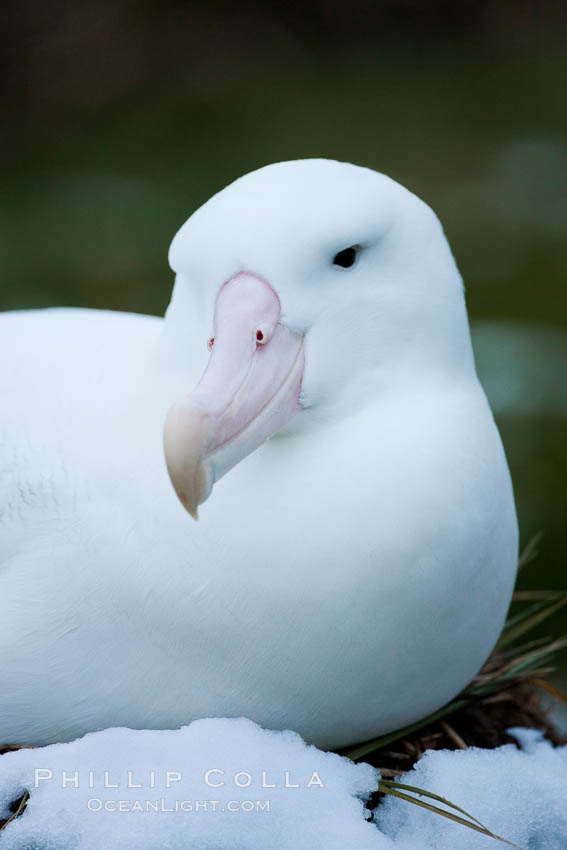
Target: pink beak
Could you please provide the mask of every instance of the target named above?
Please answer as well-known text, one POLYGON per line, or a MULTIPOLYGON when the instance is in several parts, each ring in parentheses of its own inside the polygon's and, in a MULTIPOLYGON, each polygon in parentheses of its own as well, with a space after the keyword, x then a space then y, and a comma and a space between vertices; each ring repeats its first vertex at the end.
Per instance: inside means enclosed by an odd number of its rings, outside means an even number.
POLYGON ((210 361, 200 381, 191 394, 171 408, 166 419, 164 434, 165 455, 169 474, 178 497, 190 514, 197 520, 197 506, 207 499, 215 482, 230 469, 286 424, 300 408, 298 398, 304 367, 303 336, 293 332, 280 323, 280 301, 269 283, 245 271, 232 278, 222 286, 216 300, 210 361))

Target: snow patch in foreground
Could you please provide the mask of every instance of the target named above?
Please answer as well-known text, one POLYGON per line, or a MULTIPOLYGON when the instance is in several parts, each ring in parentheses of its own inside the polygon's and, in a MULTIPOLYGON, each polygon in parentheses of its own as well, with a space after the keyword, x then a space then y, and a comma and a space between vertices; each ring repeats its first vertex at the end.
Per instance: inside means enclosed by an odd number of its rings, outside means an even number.
MULTIPOLYGON (((9 850, 115 850, 133 847, 142 850, 317 850, 365 850, 483 850, 504 845, 400 800, 389 798, 376 810, 377 826, 369 822, 364 802, 376 787, 378 776, 374 768, 307 746, 296 733, 266 731, 246 719, 199 720, 177 731, 139 731, 112 728, 69 743, 11 753, 0 757, 0 817, 6 817, 9 804, 28 787, 31 795, 26 811, 0 835, 0 846, 9 850)), ((528 850, 558 850, 567 846, 567 748, 553 748, 534 730, 514 730, 522 751, 511 745, 494 750, 441 751, 428 753, 402 780, 446 797, 478 817, 488 828, 528 850)))
POLYGON ((378 775, 374 768, 307 746, 296 732, 268 732, 246 719, 206 719, 175 731, 141 731, 119 728, 93 733, 68 744, 57 744, 41 749, 16 751, 0 757, 0 817, 7 817, 7 806, 28 787, 31 796, 25 812, 0 833, 0 847, 12 850, 102 850, 133 848, 137 850, 214 850, 252 850, 316 848, 371 850, 393 847, 368 820, 363 801, 377 787, 378 775))
MULTIPOLYGON (((553 748, 537 730, 514 728, 511 732, 521 746, 521 751, 511 744, 492 750, 473 748, 463 751, 429 751, 401 781, 425 788, 450 800, 463 808, 495 833, 527 850, 564 850, 567 846, 567 747, 553 748)), ((388 799, 378 808, 381 831, 395 838, 395 847, 405 850, 481 850, 496 850, 507 846, 413 806, 388 799)))

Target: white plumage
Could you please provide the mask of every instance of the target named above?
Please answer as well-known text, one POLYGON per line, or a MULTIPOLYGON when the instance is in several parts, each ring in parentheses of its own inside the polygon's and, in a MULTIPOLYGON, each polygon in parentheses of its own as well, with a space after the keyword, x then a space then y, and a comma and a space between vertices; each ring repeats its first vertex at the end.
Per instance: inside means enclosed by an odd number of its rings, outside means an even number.
MULTIPOLYGON (((0 318, 0 670, 0 740, 40 745, 104 727, 171 728, 204 716, 246 716, 270 728, 292 728, 317 745, 339 747, 405 725, 442 705, 466 685, 492 649, 504 619, 514 583, 517 548, 517 526, 508 469, 495 424, 475 372, 461 282, 437 218, 423 202, 385 176, 349 165, 317 159, 271 165, 236 181, 199 209, 177 233, 169 257, 178 278, 166 319, 70 309, 4 314, 0 318), (281 308, 276 330, 302 343, 305 360, 297 413, 288 417, 275 437, 255 448, 232 434, 228 459, 209 440, 195 462, 216 484, 196 523, 182 507, 169 480, 161 443, 168 409, 195 386, 209 359, 207 344, 218 318, 220 289, 243 276, 275 292, 281 308), (357 260, 351 269, 333 265, 335 254, 356 245, 357 260)), ((277 336, 249 361, 267 364, 277 336)), ((230 326, 231 301, 223 316, 230 326)))

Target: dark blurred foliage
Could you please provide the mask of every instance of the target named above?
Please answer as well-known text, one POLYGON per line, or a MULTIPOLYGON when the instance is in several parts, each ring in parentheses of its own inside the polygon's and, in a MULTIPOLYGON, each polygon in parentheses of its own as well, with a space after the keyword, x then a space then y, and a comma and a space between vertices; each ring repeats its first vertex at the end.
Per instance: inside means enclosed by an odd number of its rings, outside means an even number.
MULTIPOLYGON (((355 0, 308 0, 304 2, 185 2, 181 0, 77 3, 26 0, 5 3, 2 48, 6 128, 12 141, 13 164, 25 164, 30 153, 49 162, 52 152, 81 138, 85 142, 95 129, 126 117, 132 110, 142 117, 144 109, 184 99, 182 120, 202 118, 211 99, 261 83, 267 76, 304 73, 309 79, 345 64, 366 66, 379 56, 388 56, 391 64, 387 83, 395 85, 405 57, 410 57, 411 73, 429 72, 432 66, 445 63, 441 54, 452 54, 454 62, 474 63, 488 84, 491 77, 497 87, 500 63, 552 63, 565 47, 565 4, 504 0, 468 0, 459 4, 445 0, 355 0)), ((344 92, 337 92, 336 117, 340 121, 344 92)))
POLYGON ((59 304, 163 312, 173 280, 165 259, 172 234, 194 208, 235 177, 271 161, 322 155, 365 164, 389 174, 426 199, 440 215, 464 277, 482 374, 495 407, 513 472, 524 541, 540 528, 545 532, 540 560, 522 581, 541 586, 564 586, 567 389, 565 383, 567 332, 565 269, 567 262, 567 14, 564 2, 411 0, 329 0, 244 2, 64 2, 23 0, 4 4, 2 35, 3 198, 0 202, 1 309, 59 304))

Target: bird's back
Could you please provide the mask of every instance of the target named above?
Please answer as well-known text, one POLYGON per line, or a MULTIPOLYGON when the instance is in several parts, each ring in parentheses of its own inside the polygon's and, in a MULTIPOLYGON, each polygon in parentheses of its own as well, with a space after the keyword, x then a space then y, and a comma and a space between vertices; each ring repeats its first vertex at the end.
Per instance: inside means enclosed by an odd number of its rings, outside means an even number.
MULTIPOLYGON (((143 370, 143 364, 154 349, 161 322, 156 318, 104 311, 69 309, 48 310, 4 313, 0 317, 0 500, 0 522, 4 529, 9 525, 17 529, 35 514, 37 519, 46 511, 51 513, 79 484, 76 471, 89 466, 89 453, 102 422, 120 411, 129 395, 135 393, 137 380, 143 370)), ((2 534, 1 555, 6 542, 6 534, 2 534)))

